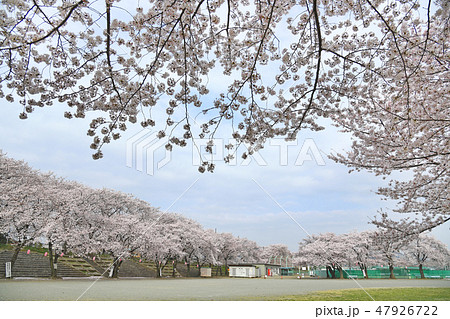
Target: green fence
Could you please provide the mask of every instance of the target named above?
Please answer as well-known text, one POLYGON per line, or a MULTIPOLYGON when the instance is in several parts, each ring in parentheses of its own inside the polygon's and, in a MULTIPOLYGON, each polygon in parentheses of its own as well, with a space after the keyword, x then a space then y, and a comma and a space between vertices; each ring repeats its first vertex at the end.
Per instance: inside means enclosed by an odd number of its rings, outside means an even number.
MULTIPOLYGON (((410 267, 406 268, 396 267, 394 270, 394 274, 397 279, 414 279, 421 278, 419 268, 417 267, 410 267)), ((369 278, 378 279, 383 279, 390 278, 390 272, 388 267, 375 267, 367 270, 369 278)), ((450 278, 450 270, 439 270, 424 268, 423 271, 426 278, 437 279, 450 278)), ((344 269, 344 278, 350 278, 348 277, 359 278, 363 278, 363 272, 359 269, 344 269)), ((326 270, 314 270, 316 276, 322 278, 327 278, 326 270)), ((339 271, 335 271, 336 278, 339 278, 339 271)))

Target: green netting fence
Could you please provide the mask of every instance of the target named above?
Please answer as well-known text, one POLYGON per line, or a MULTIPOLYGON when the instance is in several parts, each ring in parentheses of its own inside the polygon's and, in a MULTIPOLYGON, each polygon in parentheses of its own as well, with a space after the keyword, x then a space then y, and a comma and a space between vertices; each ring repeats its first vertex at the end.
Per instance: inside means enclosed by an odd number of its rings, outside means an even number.
MULTIPOLYGON (((397 279, 420 279, 421 277, 420 272, 418 267, 407 267, 409 268, 395 267, 394 270, 394 274, 397 279)), ((434 269, 424 268, 423 270, 425 278, 433 279, 437 279, 450 278, 450 270, 438 270, 434 269)), ((369 278, 378 279, 386 279, 390 278, 390 272, 388 267, 378 267, 367 270, 369 278)), ((350 278, 348 277, 359 278, 363 279, 363 272, 359 269, 344 269, 344 278, 350 278)), ((323 270, 315 270, 314 272, 316 276, 323 278, 327 278, 326 270, 322 269, 323 270)), ((336 278, 339 278, 339 271, 335 271, 336 278)))

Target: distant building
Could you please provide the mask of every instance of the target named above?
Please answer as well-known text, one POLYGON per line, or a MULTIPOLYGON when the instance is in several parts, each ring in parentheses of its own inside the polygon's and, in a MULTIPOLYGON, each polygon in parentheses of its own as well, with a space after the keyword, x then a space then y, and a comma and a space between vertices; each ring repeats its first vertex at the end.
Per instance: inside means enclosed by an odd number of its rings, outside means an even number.
POLYGON ((229 277, 235 277, 254 278, 266 276, 280 276, 280 265, 273 264, 255 263, 246 263, 244 264, 239 264, 229 265, 229 277))

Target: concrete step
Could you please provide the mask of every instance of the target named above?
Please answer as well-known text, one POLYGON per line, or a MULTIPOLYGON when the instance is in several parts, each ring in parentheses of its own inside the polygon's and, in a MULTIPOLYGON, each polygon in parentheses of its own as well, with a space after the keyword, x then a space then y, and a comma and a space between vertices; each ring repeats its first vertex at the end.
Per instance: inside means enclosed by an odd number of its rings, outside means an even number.
POLYGON ((86 276, 100 276, 101 274, 93 267, 82 258, 80 257, 71 256, 69 257, 60 257, 58 260, 59 263, 62 263, 67 266, 77 271, 82 273, 86 276))
MULTIPOLYGON (((16 261, 12 269, 12 277, 51 277, 50 262, 49 257, 47 257, 42 254, 34 252, 27 253, 25 252, 20 252, 16 261)), ((57 277, 84 277, 94 275, 99 275, 96 272, 82 271, 73 267, 70 265, 63 262, 64 258, 59 258, 59 261, 57 265, 57 277)), ((4 278, 6 275, 5 263, 10 261, 13 254, 13 251, 0 251, 0 277, 4 278)))
MULTIPOLYGON (((57 269, 57 277, 80 277, 99 276, 103 274, 107 277, 110 273, 105 271, 113 262, 113 258, 106 256, 96 257, 95 261, 90 258, 84 258, 72 256, 64 256, 58 258, 57 269)), ((45 256, 41 253, 31 252, 28 254, 22 251, 19 254, 15 264, 12 270, 12 277, 51 277, 49 256, 45 256)), ((119 277, 156 277, 156 263, 144 260, 141 262, 135 258, 131 258, 123 261, 119 270, 119 277)), ((5 250, 0 252, 0 278, 5 278, 5 263, 10 261, 14 251, 5 250)), ((162 270, 162 277, 172 277, 173 273, 173 265, 170 261, 162 270)), ((175 276, 181 277, 180 272, 175 268, 175 276)), ((194 272, 198 272, 198 268, 190 267, 194 272)))
MULTIPOLYGON (((123 260, 123 261, 119 269, 118 277, 156 277, 156 272, 151 269, 147 268, 136 261, 132 259, 127 260, 123 260)), ((89 263, 92 263, 96 269, 100 268, 107 278, 109 274, 108 270, 105 274, 106 269, 111 266, 113 262, 113 258, 97 257, 94 262, 93 260, 89 263)))

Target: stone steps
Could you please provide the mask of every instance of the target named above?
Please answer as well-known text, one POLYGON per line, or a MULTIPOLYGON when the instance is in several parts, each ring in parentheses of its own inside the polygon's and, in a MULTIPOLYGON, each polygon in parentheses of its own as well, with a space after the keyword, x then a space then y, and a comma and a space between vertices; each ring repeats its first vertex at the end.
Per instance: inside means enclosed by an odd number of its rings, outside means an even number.
MULTIPOLYGON (((20 252, 16 261, 12 269, 12 277, 50 277, 51 275, 49 258, 40 253, 32 252, 29 255, 25 252, 20 252)), ((59 258, 57 273, 57 277, 84 277, 94 275, 93 273, 89 273, 73 267, 71 265, 64 262, 64 258, 59 258)), ((5 279, 6 272, 5 263, 10 261, 14 251, 0 251, 0 277, 5 279)))
POLYGON ((84 259, 80 257, 71 256, 69 257, 61 257, 58 259, 58 263, 62 263, 82 273, 86 276, 99 276, 101 275, 93 266, 88 263, 84 259))
MULTIPOLYGON (((172 277, 173 275, 173 270, 174 270, 172 262, 170 262, 162 269, 161 273, 162 277, 172 277)), ((139 264, 151 270, 156 274, 157 269, 156 264, 152 261, 143 261, 139 263, 139 264)), ((177 277, 181 277, 180 273, 175 268, 175 276, 177 277)))
MULTIPOLYGON (((140 263, 132 259, 124 259, 120 267, 118 274, 119 278, 122 277, 155 277, 157 272, 152 269, 145 267, 140 263)), ((97 269, 102 269, 101 273, 107 278, 110 272, 105 270, 110 267, 113 262, 113 258, 109 257, 96 257, 95 261, 91 259, 89 262, 97 269)))
MULTIPOLYGON (((108 256, 96 256, 95 261, 91 258, 78 257, 68 255, 58 258, 57 277, 79 277, 104 276, 108 278, 109 272, 105 270, 113 263, 113 258, 108 256)), ((21 251, 12 270, 12 277, 51 277, 49 257, 42 254, 31 251, 29 255, 25 251, 21 251)), ((123 261, 119 270, 119 277, 156 277, 157 274, 156 265, 153 261, 148 261, 144 260, 141 262, 134 257, 123 261)), ((10 261, 13 254, 13 250, 4 250, 0 252, 0 278, 5 278, 5 263, 10 261)), ((173 263, 169 262, 162 270, 162 277, 172 277, 174 270, 173 263)), ((178 263, 175 269, 175 276, 180 277, 185 273, 184 264, 178 263)), ((197 276, 199 271, 195 266, 191 266, 191 276, 197 276)))

